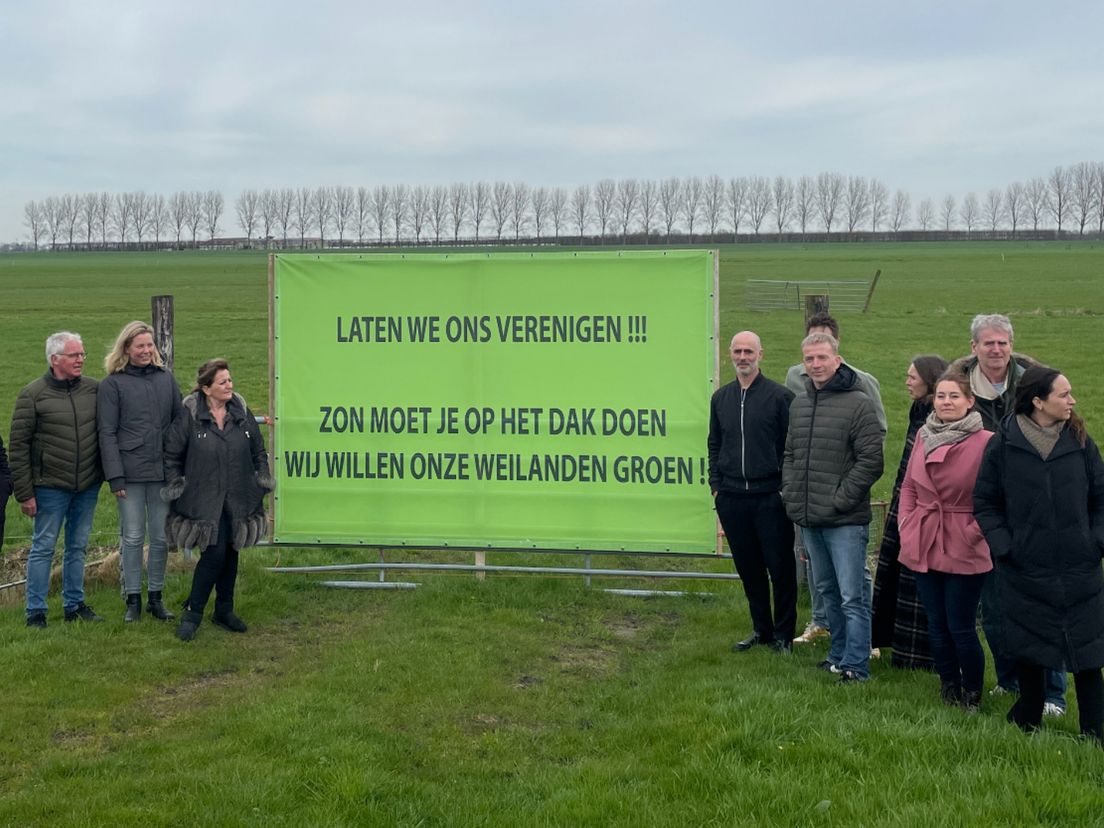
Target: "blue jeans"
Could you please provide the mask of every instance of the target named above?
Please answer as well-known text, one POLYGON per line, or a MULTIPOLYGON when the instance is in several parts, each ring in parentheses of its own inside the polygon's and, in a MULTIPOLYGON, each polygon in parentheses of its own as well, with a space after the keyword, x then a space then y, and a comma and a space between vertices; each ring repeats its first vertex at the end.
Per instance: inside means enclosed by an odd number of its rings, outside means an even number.
POLYGON ((31 545, 27 563, 26 605, 27 613, 44 612, 47 608, 46 599, 49 587, 50 571, 57 540, 64 521, 65 529, 62 586, 63 608, 72 610, 83 603, 84 560, 100 487, 98 485, 77 493, 49 487, 35 487, 34 492, 37 507, 31 545))
POLYGON ((914 572, 916 586, 927 616, 932 655, 941 680, 945 684, 951 684, 972 692, 980 692, 983 686, 985 658, 977 633, 977 609, 986 573, 969 575, 930 571, 926 572, 914 572))
POLYGON ((148 532, 149 542, 148 569, 148 590, 157 592, 163 589, 168 550, 165 534, 165 522, 170 506, 160 499, 160 489, 164 486, 163 482, 127 482, 125 486, 126 497, 116 497, 119 513, 121 541, 120 549, 122 562, 124 589, 125 594, 141 594, 144 540, 148 532))
POLYGON ((853 672, 861 679, 869 678, 869 660, 871 645, 871 594, 866 585, 866 553, 869 529, 867 525, 850 525, 838 527, 802 527, 802 533, 812 570, 814 584, 821 593, 831 638, 828 660, 843 670, 853 672))

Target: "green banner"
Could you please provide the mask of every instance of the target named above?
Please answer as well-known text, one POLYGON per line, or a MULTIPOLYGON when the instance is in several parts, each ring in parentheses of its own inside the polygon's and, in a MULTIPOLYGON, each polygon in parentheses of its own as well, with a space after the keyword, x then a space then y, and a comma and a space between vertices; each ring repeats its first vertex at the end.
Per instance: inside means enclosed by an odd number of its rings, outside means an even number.
POLYGON ((276 490, 274 541, 283 543, 405 546, 711 552, 716 550, 715 522, 707 483, 706 438, 715 371, 715 254, 710 251, 478 254, 276 255, 273 287, 276 490))

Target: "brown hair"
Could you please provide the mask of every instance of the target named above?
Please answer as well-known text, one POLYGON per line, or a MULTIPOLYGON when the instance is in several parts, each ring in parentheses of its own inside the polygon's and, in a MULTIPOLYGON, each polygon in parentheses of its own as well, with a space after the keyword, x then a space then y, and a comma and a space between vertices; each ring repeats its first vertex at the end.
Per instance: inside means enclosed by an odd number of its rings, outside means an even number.
MULTIPOLYGON (((1046 400, 1052 392, 1054 382, 1061 373, 1058 369, 1040 365, 1034 365, 1027 368, 1017 384, 1014 406, 1014 413, 1030 416, 1034 409, 1033 401, 1036 397, 1046 400)), ((1069 428, 1081 447, 1085 447, 1088 436, 1083 421, 1076 413, 1071 411, 1069 422, 1069 428)))
POLYGON ((928 391, 923 400, 930 402, 934 394, 935 387, 939 379, 948 369, 949 363, 938 355, 927 354, 915 356, 910 363, 915 369, 921 380, 925 385, 928 391))
POLYGON ((201 392, 203 388, 209 387, 213 383, 218 372, 222 370, 229 370, 229 364, 225 359, 219 358, 215 358, 207 361, 200 366, 197 372, 196 383, 193 392, 201 392))
POLYGON ((963 395, 973 400, 975 396, 968 376, 960 370, 955 368, 949 368, 939 375, 939 376, 931 387, 931 393, 934 394, 936 386, 943 382, 954 382, 959 388, 963 395))
POLYGON ((807 335, 813 327, 825 327, 829 329, 833 337, 838 341, 839 339, 839 325, 836 319, 826 312, 818 312, 809 317, 805 326, 807 335))

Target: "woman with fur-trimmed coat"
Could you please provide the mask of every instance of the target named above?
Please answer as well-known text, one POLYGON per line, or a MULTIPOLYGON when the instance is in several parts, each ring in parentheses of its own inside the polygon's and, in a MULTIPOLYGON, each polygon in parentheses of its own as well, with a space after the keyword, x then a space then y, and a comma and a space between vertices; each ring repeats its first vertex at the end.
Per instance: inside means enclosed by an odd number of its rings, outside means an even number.
POLYGON ((167 539, 175 546, 201 548, 202 552, 176 634, 182 641, 194 638, 212 590, 216 593, 213 623, 232 632, 246 632, 246 624, 234 613, 234 594, 240 549, 256 544, 268 532, 263 497, 274 488, 263 438, 253 415, 240 395, 235 394, 228 364, 222 359, 212 359, 200 366, 194 392, 183 400, 183 412, 171 426, 165 442, 165 470, 167 484, 162 496, 171 504, 166 526, 167 539))

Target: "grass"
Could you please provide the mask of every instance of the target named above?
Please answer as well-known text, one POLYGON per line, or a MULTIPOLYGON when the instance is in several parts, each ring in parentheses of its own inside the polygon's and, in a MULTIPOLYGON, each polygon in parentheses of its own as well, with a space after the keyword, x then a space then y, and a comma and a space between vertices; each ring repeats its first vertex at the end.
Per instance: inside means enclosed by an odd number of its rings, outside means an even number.
MULTIPOLYGON (((288 825, 745 824, 977 825, 1094 824, 1104 812, 1104 751, 1076 740, 1076 708, 1029 739, 1003 722, 1009 700, 985 698, 982 715, 968 718, 939 704, 935 676, 900 673, 877 661, 869 685, 844 688, 812 667, 825 653, 821 644, 784 659, 761 650, 738 656, 727 649, 749 626, 740 587, 711 582, 712 597, 633 599, 586 589, 578 579, 422 575, 419 590, 391 593, 329 591, 307 576, 268 575, 267 565, 362 560, 364 551, 263 549, 247 553, 240 582, 240 610, 253 629, 245 636, 230 635, 205 622, 194 645, 179 645, 168 626, 148 620, 124 629, 116 585, 93 584, 88 598, 109 620, 101 625, 65 626, 54 607, 48 631, 30 635, 15 604, 0 609, 0 685, 6 689, 0 728, 0 824, 288 825)), ((797 357, 799 312, 748 313, 741 306, 745 278, 883 276, 870 313, 842 315, 844 356, 882 379, 889 423, 886 475, 875 494, 887 495, 907 411, 902 375, 913 353, 937 351, 948 357, 966 352, 970 316, 984 310, 1013 314, 1018 347, 1067 371, 1091 432, 1104 428, 1096 344, 1104 331, 1104 246, 1036 244, 745 246, 722 250, 722 332, 752 327, 765 338, 767 374, 778 378, 797 357)), ((238 386, 250 400, 267 401, 266 293, 263 255, 156 254, 0 256, 0 420, 7 422, 17 389, 43 367, 42 340, 55 328, 80 330, 90 354, 102 355, 125 320, 146 317, 151 293, 176 296, 178 377, 186 387, 197 363, 218 352, 232 361, 238 386)), ((10 505, 6 551, 24 545, 31 525, 10 505)), ((103 499, 95 527, 103 544, 116 532, 115 510, 103 499)), ((177 605, 187 589, 188 575, 171 575, 167 595, 177 605)), ((495 553, 490 563, 528 561, 532 556, 495 553)))

